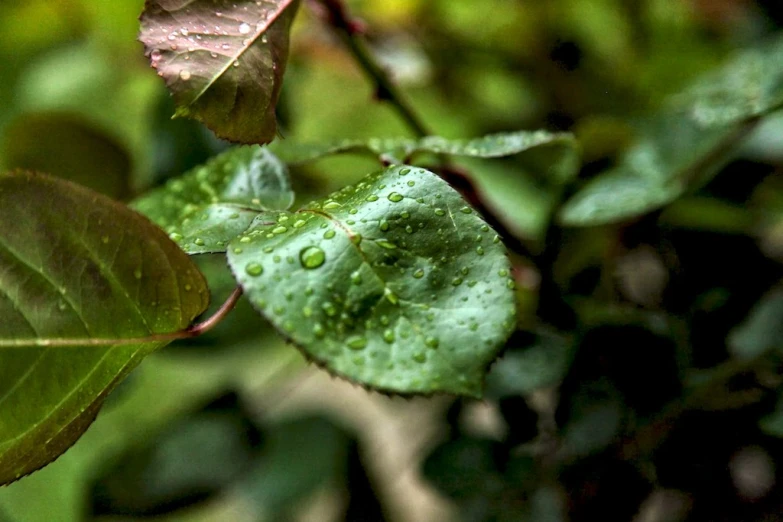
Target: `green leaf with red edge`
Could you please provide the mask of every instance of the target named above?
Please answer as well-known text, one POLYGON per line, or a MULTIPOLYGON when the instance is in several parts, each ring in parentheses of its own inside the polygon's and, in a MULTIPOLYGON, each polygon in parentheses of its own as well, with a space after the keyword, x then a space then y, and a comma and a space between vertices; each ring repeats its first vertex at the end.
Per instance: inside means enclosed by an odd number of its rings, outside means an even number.
POLYGON ((175 101, 177 108, 176 116, 186 116, 203 122, 221 138, 240 143, 268 143, 275 137, 276 127, 275 111, 288 56, 290 26, 298 5, 298 0, 147 0, 141 19, 140 39, 152 66, 164 80, 175 101))
POLYGON ((0 176, 0 361, 0 484, 11 482, 48 464, 69 448, 92 423, 108 393, 148 354, 167 343, 163 340, 146 340, 151 336, 175 333, 184 329, 208 306, 207 283, 187 256, 152 223, 121 204, 75 184, 38 174, 17 173, 0 176))

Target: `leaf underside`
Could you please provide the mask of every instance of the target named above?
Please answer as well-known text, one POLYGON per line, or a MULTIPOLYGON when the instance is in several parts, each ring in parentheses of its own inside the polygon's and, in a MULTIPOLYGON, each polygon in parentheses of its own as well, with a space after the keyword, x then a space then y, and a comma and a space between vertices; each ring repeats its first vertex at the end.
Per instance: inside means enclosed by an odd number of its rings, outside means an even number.
POLYGON ((276 128, 275 109, 281 88, 288 55, 290 26, 298 5, 298 0, 147 0, 141 19, 140 41, 145 45, 145 54, 172 94, 177 107, 176 115, 194 118, 204 123, 220 137, 231 141, 250 144, 270 142, 275 136, 276 128))
POLYGON ((77 345, 61 347, 34 346, 36 341, 58 340, 131 339, 182 330, 207 307, 208 294, 205 281, 188 257, 153 224, 120 204, 74 184, 40 175, 21 173, 0 176, 0 290, 0 413, 0 484, 11 482, 49 463, 66 450, 90 425, 107 393, 148 354, 164 342, 102 346, 77 345))
POLYGON ((228 251, 229 264, 253 305, 310 358, 338 375, 373 389, 402 394, 426 394, 444 392, 480 396, 485 368, 493 360, 514 327, 515 305, 510 265, 499 238, 444 180, 423 169, 396 165, 294 213, 262 213, 245 233, 231 242, 228 251))

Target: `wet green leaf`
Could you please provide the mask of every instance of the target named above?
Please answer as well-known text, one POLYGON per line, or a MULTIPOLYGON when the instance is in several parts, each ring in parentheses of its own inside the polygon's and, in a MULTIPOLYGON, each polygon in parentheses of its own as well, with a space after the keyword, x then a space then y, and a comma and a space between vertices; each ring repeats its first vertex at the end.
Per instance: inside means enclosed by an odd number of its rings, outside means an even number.
POLYGON ((440 178, 423 169, 395 166, 375 174, 297 212, 260 215, 244 234, 230 243, 228 253, 230 266, 254 306, 311 358, 334 373, 374 389, 404 394, 447 392, 480 396, 485 367, 491 362, 514 327, 514 285, 504 247, 492 229, 440 178))
POLYGON ((182 330, 206 308, 208 292, 202 276, 186 256, 158 228, 120 204, 74 184, 39 175, 22 173, 0 176, 0 300, 0 420, 0 484, 10 482, 49 463, 66 450, 88 428, 109 391, 147 355, 166 342, 96 346, 89 343, 95 340, 127 340, 182 330), (67 346, 52 346, 58 340, 67 346))
POLYGON ((550 149, 553 155, 537 159, 535 166, 559 180, 565 180, 573 176, 578 169, 579 153, 577 144, 572 135, 564 133, 551 133, 544 131, 519 131, 515 132, 493 134, 478 138, 464 140, 448 139, 437 136, 430 136, 417 140, 405 138, 376 138, 365 140, 345 140, 337 143, 309 144, 281 141, 272 145, 272 149, 285 163, 301 163, 311 161, 334 154, 349 153, 367 154, 381 158, 394 158, 398 161, 408 162, 414 155, 427 153, 479 158, 496 158, 518 154, 535 149, 539 152, 541 148, 550 149))
POLYGON ((189 254, 224 252, 229 241, 242 233, 261 210, 272 209, 281 210, 290 207, 294 197, 286 167, 265 148, 257 146, 234 148, 216 157, 205 165, 194 169, 180 177, 169 181, 165 186, 151 192, 134 202, 133 207, 151 219, 162 228, 189 254))
POLYGON ((165 0, 148 0, 141 18, 141 40, 152 66, 165 81, 177 105, 176 116, 187 116, 203 122, 220 137, 240 143, 268 143, 275 137, 276 127, 275 110, 287 61, 289 29, 298 5, 298 0, 230 1, 199 0, 184 2, 165 0))
POLYGON ((783 59, 783 39, 778 39, 763 47, 743 52, 715 73, 706 75, 683 94, 674 97, 660 113, 642 126, 640 139, 620 159, 618 166, 593 179, 565 204, 559 216, 561 222, 568 226, 592 226, 633 219, 671 203, 692 188, 702 184, 714 175, 730 156, 732 148, 749 129, 751 121, 783 106, 783 74, 779 65, 783 59))
POLYGON ((723 67, 706 75, 678 99, 677 103, 691 107, 692 117, 703 126, 723 126, 766 114, 783 106, 783 69, 780 65, 783 61, 783 38, 779 37, 757 48, 739 52, 723 67))

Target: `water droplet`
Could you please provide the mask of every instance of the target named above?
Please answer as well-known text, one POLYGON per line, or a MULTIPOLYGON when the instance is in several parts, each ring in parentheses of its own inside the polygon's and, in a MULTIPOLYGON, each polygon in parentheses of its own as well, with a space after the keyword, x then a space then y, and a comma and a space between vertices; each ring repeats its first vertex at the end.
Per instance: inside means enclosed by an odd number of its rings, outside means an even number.
POLYGON ((179 73, 179 78, 183 81, 188 81, 191 77, 191 72, 185 69, 181 69, 179 73))
POLYGON ((195 238, 193 242, 194 242, 195 245, 199 246, 203 246, 205 245, 205 241, 201 238, 195 238))
POLYGON ((429 336, 425 339, 425 344, 429 347, 435 349, 439 348, 439 339, 435 337, 429 336))
POLYGON ((328 316, 333 317, 337 314, 337 310, 335 306, 330 302, 329 303, 328 301, 323 303, 321 307, 327 315, 328 316))
MULTIPOLYGON (((179 242, 183 240, 183 236, 180 234, 176 233, 172 233, 168 235, 172 241, 179 242)), ((108 242, 108 237, 107 240, 106 242, 108 242)))
POLYGON ((505 277, 508 276, 509 272, 505 269, 502 269, 498 271, 498 275, 501 277, 505 277))
POLYGON ((377 195, 372 194, 366 197, 366 201, 370 202, 374 202, 378 200, 379 199, 377 195))
POLYGON ((421 363, 425 363, 427 359, 425 354, 422 352, 417 352, 412 357, 414 361, 421 364, 421 363))
POLYGON ((476 246, 476 253, 481 256, 485 255, 484 254, 484 250, 482 246, 478 246, 477 248, 476 246))
POLYGON ((135 279, 140 280, 142 277, 142 270, 139 268, 138 268, 134 270, 133 274, 135 279))
POLYGON ((411 187, 415 186, 415 181, 411 180, 410 179, 407 183, 408 186, 411 187))
POLYGON ((273 228, 271 232, 274 234, 280 234, 284 233, 288 230, 287 227, 283 226, 278 226, 274 228, 273 228))
POLYGON ((436 209, 435 207, 434 212, 437 216, 444 216, 446 213, 443 209, 437 208, 436 209))
POLYGON ((514 289, 515 287, 516 286, 514 281, 510 279, 507 282, 507 287, 510 289, 514 289))
POLYGON ((320 247, 311 246, 303 249, 300 253, 300 261, 303 267, 307 269, 314 269, 323 265, 326 259, 325 253, 320 247))
POLYGON ((413 273, 413 277, 417 279, 421 279, 425 274, 424 270, 422 269, 418 269, 413 273))
POLYGON ((399 175, 404 176, 410 173, 411 169, 409 168, 404 168, 399 171, 399 175))
POLYGON ((341 207, 342 206, 338 203, 333 201, 330 201, 325 204, 324 204, 323 208, 326 210, 333 210, 341 207))
POLYGON ((353 336, 346 339, 346 344, 350 350, 363 350, 367 345, 367 338, 360 336, 353 336))
POLYGON ((298 229, 299 228, 303 227, 306 223, 304 220, 297 220, 293 225, 293 227, 298 229))
POLYGON ((241 23, 238 29, 240 34, 245 35, 250 33, 251 29, 250 25, 246 23, 241 23))
POLYGON ((463 283, 463 279, 459 277, 455 277, 451 282, 452 285, 454 286, 458 286, 463 283))
POLYGON ((352 283, 356 285, 360 285, 362 283, 362 279, 361 274, 357 271, 358 272, 353 272, 350 277, 352 283))
POLYGON ((253 262, 246 265, 245 270, 247 274, 253 277, 260 276, 263 272, 263 267, 260 263, 253 262))
POLYGON ((384 296, 391 304, 396 305, 399 303, 399 299, 397 295, 387 287, 384 290, 384 296))
POLYGON ((399 202, 403 200, 404 198, 405 197, 400 194, 395 192, 391 192, 387 197, 388 200, 392 202, 399 202))
POLYGON ((316 338, 321 338, 325 337, 326 333, 324 326, 320 323, 315 323, 313 327, 313 332, 316 338))
POLYGON ((409 225, 408 224, 405 228, 406 233, 411 234, 414 232, 413 228, 409 225))
POLYGON ((472 209, 466 206, 461 208, 460 211, 461 212, 465 214, 470 214, 472 213, 472 209))
POLYGON ((386 329, 383 334, 383 340, 387 343, 392 344, 395 340, 395 336, 394 332, 390 329, 386 329))
POLYGON ((362 235, 358 233, 353 233, 355 234, 351 235, 350 239, 352 243, 358 246, 361 242, 363 240, 363 236, 362 235))
POLYGON ((327 230, 323 235, 324 238, 327 239, 331 239, 335 237, 336 233, 334 230, 327 230))
POLYGON ((389 230, 390 226, 388 222, 386 220, 382 220, 379 225, 379 229, 384 232, 389 230))

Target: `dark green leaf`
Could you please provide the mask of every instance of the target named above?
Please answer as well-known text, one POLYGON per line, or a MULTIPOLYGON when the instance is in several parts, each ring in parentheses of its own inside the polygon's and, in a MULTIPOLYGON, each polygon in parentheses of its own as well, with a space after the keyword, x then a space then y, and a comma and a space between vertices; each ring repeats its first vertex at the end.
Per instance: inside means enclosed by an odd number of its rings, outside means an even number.
POLYGON ((314 360, 336 374, 375 389, 399 393, 431 393, 439 391, 480 396, 484 371, 514 327, 514 282, 509 276, 509 262, 499 238, 446 182, 426 170, 399 166, 388 168, 295 213, 260 215, 243 236, 232 241, 228 250, 229 263, 252 304, 314 360))
POLYGON ((275 110, 287 61, 289 29, 298 5, 298 0, 233 0, 197 0, 184 2, 172 0, 147 0, 141 19, 141 40, 152 66, 165 81, 177 105, 177 116, 187 116, 203 122, 220 137, 240 143, 268 143, 275 137, 276 125, 275 110))
POLYGON ((235 393, 228 393, 203 409, 168 427, 154 438, 130 449, 119 457, 96 478, 92 487, 92 512, 97 515, 151 516, 172 512, 206 500, 231 484, 248 472, 259 452, 258 447, 261 435, 249 420, 248 414, 241 405, 235 393))
POLYGON ((281 520, 285 512, 323 486, 340 484, 345 478, 351 439, 343 430, 325 418, 319 417, 306 417, 291 420, 269 427, 265 434, 261 455, 255 467, 244 480, 241 491, 248 496, 270 520, 281 520))
POLYGON ((727 343, 732 353, 736 356, 743 359, 751 359, 759 356, 768 351, 775 349, 783 350, 783 290, 777 289, 765 296, 754 306, 746 320, 732 331, 727 338, 727 343))
POLYGON ((134 208, 147 216, 162 228, 189 254, 224 252, 229 241, 244 232, 260 211, 268 209, 282 210, 290 207, 294 196, 291 190, 287 169, 278 159, 263 147, 251 146, 234 148, 216 157, 204 166, 196 168, 179 178, 171 180, 163 187, 153 191, 133 203, 134 208))
POLYGON ((513 347, 506 352, 501 359, 496 362, 487 376, 487 394, 496 397, 516 395, 525 395, 543 387, 557 385, 566 374, 570 360, 570 350, 566 340, 560 337, 549 334, 539 336, 534 344, 523 348, 513 347))
POLYGON ((53 112, 26 114, 14 120, 5 131, 2 157, 5 169, 23 169, 48 173, 78 183, 116 199, 128 198, 130 193, 131 161, 126 151, 109 136, 76 117, 63 113, 53 112))
POLYGON ((128 340, 183 330, 206 308, 208 294, 204 280, 190 260, 156 227, 124 206, 74 184, 34 174, 13 174, 0 177, 0 292, 0 412, 0 483, 10 482, 49 463, 69 447, 85 430, 97 413, 105 396, 141 359, 166 342, 127 344, 128 340), (118 345, 90 346, 94 340, 126 342, 118 345))

